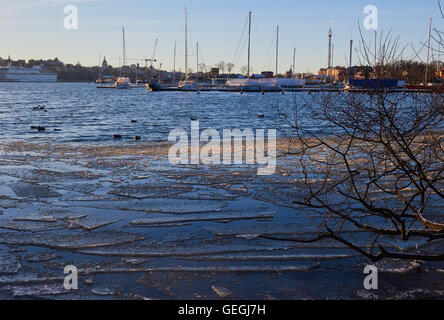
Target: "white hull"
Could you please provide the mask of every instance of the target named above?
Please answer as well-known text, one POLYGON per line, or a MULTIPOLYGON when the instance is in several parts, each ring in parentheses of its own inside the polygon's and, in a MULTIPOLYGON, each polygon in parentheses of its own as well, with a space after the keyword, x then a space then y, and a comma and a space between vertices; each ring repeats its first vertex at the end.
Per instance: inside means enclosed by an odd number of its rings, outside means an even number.
POLYGON ((7 68, 0 68, 0 82, 57 82, 57 74, 53 73, 45 73, 38 69, 34 68, 20 68, 11 67, 7 68))
POLYGON ((248 88, 254 90, 262 89, 267 90, 271 90, 273 89, 278 90, 286 88, 297 88, 305 86, 305 80, 301 79, 287 78, 259 78, 255 79, 230 79, 226 82, 226 86, 229 87, 248 88))
POLYGON ((129 78, 125 77, 119 77, 115 83, 115 87, 118 89, 130 89, 131 87, 131 83, 129 78))

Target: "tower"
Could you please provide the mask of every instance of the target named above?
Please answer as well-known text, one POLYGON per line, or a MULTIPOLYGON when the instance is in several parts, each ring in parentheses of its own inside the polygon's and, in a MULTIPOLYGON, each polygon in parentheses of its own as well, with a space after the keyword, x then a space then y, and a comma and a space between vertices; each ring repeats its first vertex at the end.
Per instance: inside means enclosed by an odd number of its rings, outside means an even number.
POLYGON ((188 78, 188 26, 187 13, 187 9, 185 6, 184 10, 185 18, 185 80, 189 79, 188 78))
POLYGON ((352 63, 353 59, 352 61, 353 49, 353 39, 350 39, 350 49, 349 62, 349 66, 351 69, 352 65, 352 63))
POLYGON ((328 50, 328 67, 329 69, 333 66, 331 65, 332 63, 332 31, 330 27, 328 34, 329 41, 328 50))
POLYGON ((108 67, 108 64, 105 56, 104 59, 102 63, 102 68, 105 69, 108 67))

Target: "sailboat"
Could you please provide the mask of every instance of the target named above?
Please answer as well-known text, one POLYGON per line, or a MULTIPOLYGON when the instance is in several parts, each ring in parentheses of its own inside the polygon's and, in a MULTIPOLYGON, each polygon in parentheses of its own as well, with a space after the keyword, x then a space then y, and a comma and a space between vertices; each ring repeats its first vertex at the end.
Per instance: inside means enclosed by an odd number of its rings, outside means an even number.
POLYGON ((185 18, 185 78, 184 80, 179 82, 178 87, 180 89, 184 91, 196 91, 197 87, 193 80, 189 80, 188 69, 188 26, 187 13, 187 9, 185 6, 184 10, 185 18))
MULTIPOLYGON (((124 76, 120 76, 115 83, 115 88, 118 89, 130 89, 131 87, 131 82, 129 78, 124 76)), ((123 63, 121 69, 121 70, 124 69, 124 68, 126 64, 126 54, 125 35, 125 30, 126 29, 122 28, 123 42, 123 63)))
POLYGON ((198 93, 199 95, 200 91, 209 91, 210 87, 205 83, 200 83, 199 80, 199 46, 197 42, 196 47, 197 65, 196 78, 195 80, 191 79, 188 79, 188 75, 187 75, 185 80, 180 82, 178 86, 178 88, 182 91, 194 91, 198 93))
POLYGON ((284 90, 294 90, 299 87, 303 87, 305 84, 305 80, 301 79, 287 78, 279 78, 278 75, 279 42, 279 26, 277 26, 276 33, 276 63, 275 78, 269 78, 250 76, 251 47, 251 20, 252 12, 249 12, 248 25, 249 25, 248 36, 248 58, 247 77, 242 79, 229 79, 225 84, 227 91, 253 92, 283 92, 284 90))
MULTIPOLYGON (((187 8, 184 9, 185 15, 185 79, 178 84, 178 89, 182 91, 208 91, 209 87, 205 84, 199 84, 198 82, 198 78, 197 80, 189 79, 188 68, 188 27, 187 12, 187 8)), ((198 52, 199 48, 197 43, 196 53, 197 57, 197 73, 198 75, 199 67, 198 52)))

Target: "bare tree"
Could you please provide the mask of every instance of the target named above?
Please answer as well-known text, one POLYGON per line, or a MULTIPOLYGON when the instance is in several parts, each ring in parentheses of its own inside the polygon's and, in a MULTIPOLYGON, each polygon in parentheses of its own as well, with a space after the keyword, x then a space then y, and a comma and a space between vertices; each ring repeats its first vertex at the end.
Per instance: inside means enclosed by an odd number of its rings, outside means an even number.
POLYGON ((219 62, 216 66, 216 67, 220 69, 223 74, 225 71, 225 67, 226 65, 224 61, 219 62))
MULTIPOLYGON (((243 75, 247 75, 248 67, 246 66, 242 66, 240 69, 241 74, 243 75)), ((254 68, 250 66, 250 73, 252 73, 254 69, 252 69, 254 68)))
POLYGON ((230 62, 231 63, 227 63, 227 70, 230 75, 231 75, 231 73, 235 66, 234 64, 230 62))
MULTIPOLYGON (((319 234, 313 237, 289 238, 262 236, 267 239, 300 242, 313 242, 328 238, 338 241, 374 261, 389 257, 393 258, 431 261, 444 259, 444 251, 417 247, 435 240, 444 239, 444 140, 444 91, 426 94, 392 93, 382 87, 365 93, 313 93, 304 97, 294 95, 294 108, 292 116, 286 114, 280 120, 293 129, 293 136, 289 141, 288 154, 296 156, 300 170, 295 180, 301 195, 292 201, 295 206, 307 207, 324 216, 319 234)), ((361 65, 374 65, 376 76, 384 76, 385 66, 400 59, 400 40, 382 32, 377 53, 362 38, 359 53, 361 65)))

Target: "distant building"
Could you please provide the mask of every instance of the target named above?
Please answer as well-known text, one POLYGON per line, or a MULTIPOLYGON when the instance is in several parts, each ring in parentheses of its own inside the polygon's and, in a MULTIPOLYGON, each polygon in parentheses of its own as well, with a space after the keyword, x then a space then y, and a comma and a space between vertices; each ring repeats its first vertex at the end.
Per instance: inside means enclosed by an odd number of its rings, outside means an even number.
POLYGON ((105 69, 108 67, 108 64, 105 56, 104 59, 102 63, 102 68, 105 69))
POLYGON ((321 68, 320 70, 319 68, 318 75, 321 76, 327 76, 328 69, 326 68, 321 68))
POLYGON ((374 71, 372 67, 368 66, 352 66, 354 67, 347 68, 347 73, 348 77, 358 79, 367 79, 372 77, 374 71))
POLYGON ((293 72, 291 69, 287 71, 285 75, 286 78, 293 78, 293 72))
POLYGON ((20 60, 18 60, 13 63, 13 65, 21 67, 25 67, 26 65, 26 61, 22 59, 20 60))
POLYGON ((327 79, 335 81, 343 81, 348 78, 363 79, 367 79, 372 77, 373 71, 373 67, 363 66, 355 66, 350 68, 346 68, 341 66, 330 68, 323 68, 319 69, 318 73, 319 79, 327 79))
POLYGON ((332 68, 328 71, 330 78, 335 81, 345 81, 347 77, 347 73, 346 68, 341 66, 336 66, 338 67, 332 68))
POLYGON ((265 78, 272 78, 274 77, 274 73, 271 71, 265 71, 261 72, 261 75, 265 78))
POLYGON ((210 75, 212 78, 216 78, 219 77, 219 68, 211 68, 210 75))
POLYGON ((438 77, 442 79, 444 79, 444 67, 443 67, 436 73, 438 73, 438 77))

